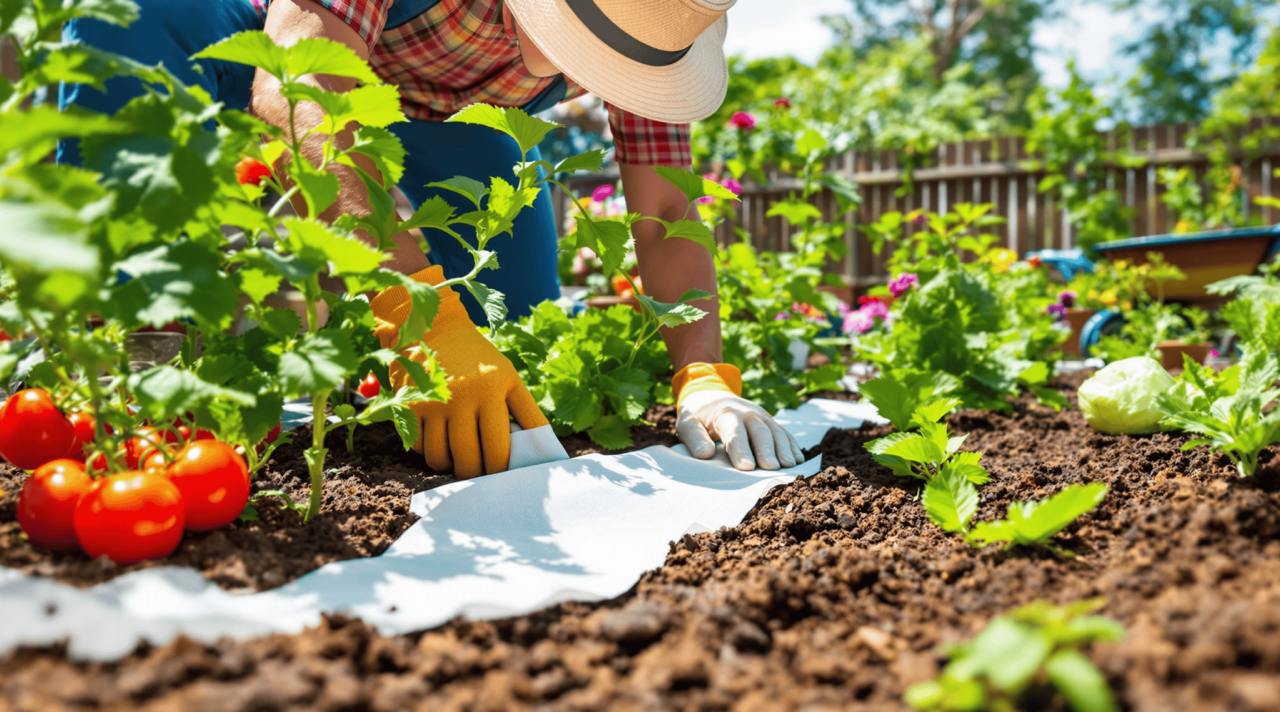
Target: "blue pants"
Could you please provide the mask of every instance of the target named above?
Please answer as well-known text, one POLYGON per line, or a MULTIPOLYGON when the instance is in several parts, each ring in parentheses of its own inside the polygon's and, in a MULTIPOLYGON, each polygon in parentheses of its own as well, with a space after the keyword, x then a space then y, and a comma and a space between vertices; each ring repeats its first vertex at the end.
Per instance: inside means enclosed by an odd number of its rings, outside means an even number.
MULTIPOLYGON (((262 30, 264 19, 247 0, 135 0, 141 8, 139 21, 124 29, 93 20, 75 21, 66 27, 65 40, 81 42, 149 64, 162 63, 186 84, 200 86, 229 108, 248 109, 254 68, 215 60, 190 60, 191 55, 233 33, 246 30, 262 30)), ((460 196, 425 188, 428 183, 462 175, 487 183, 494 175, 512 180, 512 168, 521 158, 518 147, 507 137, 483 127, 417 120, 390 126, 408 153, 400 188, 414 206, 438 193, 462 212, 473 209, 460 196)), ((483 272, 479 280, 504 293, 512 318, 526 315, 540 301, 558 298, 557 235, 549 189, 544 188, 534 205, 518 215, 512 234, 493 239, 488 248, 498 253, 500 268, 483 272)), ((100 113, 113 113, 142 91, 135 79, 119 78, 107 82, 104 93, 81 85, 64 85, 59 92, 59 106, 77 105, 100 113)), ((430 261, 442 266, 447 277, 465 276, 473 265, 470 255, 452 238, 437 231, 427 231, 430 261)), ((58 150, 58 161, 76 164, 81 160, 75 142, 65 142, 58 150)), ((476 324, 486 324, 484 313, 467 293, 462 298, 476 324)), ((460 233, 474 244, 474 234, 459 225, 460 233)), ((541 158, 535 150, 532 161, 541 158)))

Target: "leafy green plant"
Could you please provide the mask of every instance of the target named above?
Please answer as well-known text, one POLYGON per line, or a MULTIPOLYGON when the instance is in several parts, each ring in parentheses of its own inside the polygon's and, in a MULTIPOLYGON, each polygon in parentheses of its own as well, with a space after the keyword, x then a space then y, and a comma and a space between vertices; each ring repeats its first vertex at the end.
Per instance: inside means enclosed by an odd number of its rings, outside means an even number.
POLYGON ((1158 401, 1165 414, 1162 424, 1197 436, 1183 445, 1184 451, 1205 445, 1226 455, 1236 466, 1240 477, 1250 477, 1257 471, 1260 453, 1267 447, 1280 441, 1280 407, 1276 407, 1280 392, 1276 384, 1280 376, 1280 359, 1275 352, 1247 344, 1238 364, 1218 374, 1185 358, 1184 369, 1173 390, 1161 395, 1158 401))
POLYGON ((985 483, 990 475, 981 464, 981 452, 959 451, 967 436, 950 436, 945 424, 940 422, 958 403, 953 399, 941 399, 924 403, 915 409, 908 423, 912 430, 895 432, 867 443, 864 447, 878 463, 890 469, 895 475, 919 479, 925 483, 922 499, 929 519, 946 531, 955 533, 967 530, 970 521, 977 510, 978 498, 976 486, 985 483))
POLYGON ((727 360, 744 365, 744 395, 770 411, 798 405, 805 394, 837 388, 844 371, 838 351, 821 338, 836 329, 832 322, 841 309, 840 298, 821 287, 839 283, 829 272, 830 266, 844 257, 846 226, 842 219, 861 202, 855 186, 838 176, 825 171, 825 158, 831 148, 818 131, 797 126, 794 144, 789 149, 787 166, 798 173, 800 188, 770 207, 767 216, 783 218, 791 231, 787 238, 791 249, 777 252, 753 248, 750 235, 740 232, 741 241, 727 247, 717 257, 717 278, 727 360), (812 370, 796 359, 796 345, 824 354, 831 362, 812 370), (826 188, 836 197, 837 213, 828 219, 813 201, 826 188))
POLYGON ((1241 341, 1272 352, 1280 352, 1280 256, 1262 267, 1260 275, 1238 276, 1211 284, 1206 288, 1210 294, 1232 297, 1231 301, 1221 307, 1218 313, 1241 341))
POLYGON ((314 517, 322 500, 326 434, 380 421, 393 422, 407 449, 418 437, 412 404, 448 398, 447 375, 416 342, 432 323, 442 288, 453 287, 473 295, 496 325, 506 316, 502 295, 475 278, 497 263, 489 241, 510 231, 515 215, 532 203, 547 176, 598 166, 599 154, 572 157, 556 165, 526 160, 529 153, 554 125, 512 109, 472 105, 449 120, 497 129, 512 139, 526 156, 508 178, 494 177, 488 184, 457 177, 430 186, 465 198, 474 209, 459 214, 440 195, 426 201, 406 220, 400 220, 388 189, 403 176, 404 148, 386 127, 403 119, 397 90, 380 82, 365 62, 346 46, 319 38, 280 48, 263 32, 238 33, 196 55, 256 67, 277 80, 292 117, 283 128, 215 103, 201 89, 185 87, 162 68, 147 67, 88 47, 58 42, 62 23, 80 16, 124 25, 137 15, 132 2, 22 3, 0 15, 0 32, 17 39, 22 79, 2 86, 0 212, 14 228, 1 237, 0 326, 21 338, 0 344, 0 379, 49 388, 64 410, 83 409, 96 415, 95 438, 87 453, 111 473, 125 469, 125 446, 152 424, 166 430, 176 417, 242 447, 255 471, 262 463, 256 446, 279 423, 284 400, 301 397, 311 401, 314 426, 305 454, 312 486, 305 517, 314 517), (394 236, 420 229, 435 229, 462 242, 474 262, 467 274, 431 287, 382 266, 394 236), (145 90, 112 117, 74 110, 63 113, 25 99, 62 80, 100 86, 113 75, 140 78, 145 90), (176 324, 187 334, 178 356, 132 371, 125 345, 130 332, 176 324), (394 343, 381 348, 366 294, 390 287, 407 289, 412 307, 394 343), (366 190, 369 212, 320 221, 340 192, 335 169, 352 170, 366 190), (334 397, 372 370, 385 385, 391 366, 405 370, 410 385, 384 389, 361 410, 334 397), (78 139, 84 168, 45 162, 57 140, 78 139), (313 73, 351 78, 360 84, 348 93, 326 92, 305 80, 313 73), (283 286, 299 295, 296 309, 279 306, 274 298, 283 286), (302 125, 298 108, 305 103, 319 122, 302 125), (243 243, 233 244, 223 231, 228 225, 243 232, 243 243), (462 227, 474 229, 474 245, 461 238, 462 227), (284 214, 292 202, 299 216, 284 214))
POLYGON ((900 380, 912 375, 946 373, 959 381, 955 394, 965 406, 1007 410, 1009 399, 1029 390, 1046 403, 1060 408, 1065 402, 1060 394, 1046 385, 1052 370, 1047 360, 1064 338, 1045 309, 1052 300, 1043 292, 1042 276, 1026 275, 1036 268, 1016 261, 1016 255, 994 250, 995 237, 986 230, 999 221, 990 215, 991 205, 958 204, 948 215, 888 213, 866 230, 875 247, 893 247, 892 269, 918 275, 919 286, 901 293, 892 303, 889 329, 863 335, 854 342, 855 354, 900 380), (964 252, 978 258, 967 262, 960 260, 964 252), (1029 287, 1038 291, 1033 297, 1024 290, 1029 287))
POLYGON ((584 432, 597 444, 607 449, 620 449, 632 444, 631 427, 644 422, 645 413, 655 401, 670 402, 669 377, 672 365, 661 339, 641 338, 653 328, 642 313, 628 306, 615 306, 606 310, 592 309, 570 318, 553 302, 543 302, 529 316, 517 322, 502 325, 494 341, 511 360, 559 435, 584 432))
POLYGON ((1058 606, 1042 601, 1032 603, 991 620, 980 634, 971 641, 950 646, 943 651, 950 660, 938 678, 911 686, 904 697, 907 704, 916 709, 940 712, 1019 709, 1019 699, 1032 686, 1049 683, 1075 712, 1111 712, 1119 709, 1103 675, 1082 651, 1092 643, 1118 640, 1125 632, 1114 620, 1093 614, 1104 605, 1104 601, 1095 599, 1058 606))
POLYGON ((1091 354, 1110 362, 1138 356, 1159 356, 1158 344, 1170 341, 1180 341, 1193 344, 1205 343, 1211 335, 1207 327, 1210 314, 1199 308, 1156 301, 1148 301, 1124 313, 1125 321, 1117 333, 1104 335, 1091 350, 1091 354))
POLYGON ((1106 495, 1108 487, 1100 483, 1070 485, 1058 493, 1044 500, 1011 503, 1008 507, 1006 519, 977 523, 966 536, 966 541, 980 548, 995 544, 1004 544, 1006 549, 1016 546, 1041 546, 1060 556, 1069 557, 1072 553, 1051 544, 1052 538, 1077 519, 1097 507, 1106 495))

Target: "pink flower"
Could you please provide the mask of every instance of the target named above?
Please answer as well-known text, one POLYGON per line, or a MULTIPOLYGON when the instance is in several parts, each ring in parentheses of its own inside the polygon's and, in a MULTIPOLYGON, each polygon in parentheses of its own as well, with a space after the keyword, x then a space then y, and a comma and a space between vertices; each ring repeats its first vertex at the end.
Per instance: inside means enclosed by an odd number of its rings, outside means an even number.
POLYGON ((594 260, 597 256, 593 249, 589 247, 580 247, 577 252, 577 256, 585 260, 594 260))
POLYGON ((605 184, 597 187, 592 193, 592 200, 597 203, 603 203, 608 199, 615 195, 615 189, 613 184, 605 184))
POLYGON ((928 217, 924 213, 920 213, 911 219, 910 223, 914 226, 918 227, 922 227, 928 224, 928 217))
POLYGON ((721 184, 732 193, 739 196, 742 194, 743 188, 740 182, 732 177, 727 177, 721 184))
POLYGON ((850 312, 844 319, 842 326, 844 334, 864 334, 874 328, 875 324, 875 318, 862 309, 850 312))
POLYGON ((916 274, 912 273, 904 273, 890 282, 889 289, 892 295, 896 298, 900 297, 918 283, 918 278, 916 274))
POLYGON ((1209 351, 1209 358, 1213 359, 1217 359, 1221 357, 1219 350, 1214 348, 1209 351))
POLYGON ((737 129, 741 131, 750 131, 756 128, 757 123, 755 117, 749 113, 741 111, 733 113, 730 119, 730 124, 737 129))
POLYGON ((863 312, 874 318, 883 319, 888 317, 889 313, 889 306, 883 301, 876 300, 870 301, 860 307, 859 311, 863 312))
POLYGON ((792 105, 791 101, 785 97, 779 97, 774 103, 775 108, 783 110, 790 109, 792 105))

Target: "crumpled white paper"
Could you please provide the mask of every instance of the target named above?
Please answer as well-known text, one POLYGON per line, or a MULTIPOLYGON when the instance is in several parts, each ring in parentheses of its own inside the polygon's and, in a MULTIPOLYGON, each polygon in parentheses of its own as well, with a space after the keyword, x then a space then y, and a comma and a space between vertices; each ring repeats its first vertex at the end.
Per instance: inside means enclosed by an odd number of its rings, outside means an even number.
MULTIPOLYGON (((381 556, 329 564, 277 589, 258 593, 230 593, 206 581, 190 568, 145 569, 84 590, 0 567, 0 655, 18 646, 67 642, 73 658, 104 661, 121 658, 143 640, 159 646, 181 634, 206 643, 222 637, 245 638, 275 632, 296 632, 319 621, 322 612, 358 615, 387 635, 431 628, 459 615, 480 618, 515 616, 565 601, 594 601, 615 598, 630 589, 644 572, 663 564, 670 542, 685 534, 736 525, 769 488, 820 471, 820 457, 784 471, 741 472, 730 466, 722 451, 711 462, 691 458, 683 448, 652 447, 619 455, 592 455, 519 468, 499 475, 450 484, 414 496, 411 509, 421 517, 381 556)), ((805 449, 817 444, 829 428, 853 428, 878 417, 867 404, 816 400, 778 416, 805 449)), ((545 436, 530 430, 516 435, 536 441, 545 436)))

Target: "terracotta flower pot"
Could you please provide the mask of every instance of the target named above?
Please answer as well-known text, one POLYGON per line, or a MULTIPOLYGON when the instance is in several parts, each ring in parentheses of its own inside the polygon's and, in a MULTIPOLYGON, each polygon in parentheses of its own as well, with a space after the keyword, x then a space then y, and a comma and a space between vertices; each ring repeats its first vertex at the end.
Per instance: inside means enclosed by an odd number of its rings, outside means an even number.
POLYGON ((1162 366, 1167 370, 1181 370, 1184 362, 1184 354, 1190 357, 1198 363, 1203 364, 1208 357, 1211 350, 1210 344, 1204 343, 1189 343, 1178 340, 1160 342, 1157 347, 1160 352, 1162 366))
POLYGON ((1065 311, 1064 319, 1070 328, 1070 334, 1067 340, 1062 346, 1063 355, 1072 358, 1079 358, 1082 354, 1080 348, 1080 341, 1084 326, 1096 312, 1092 309, 1076 308, 1070 308, 1065 311))
POLYGON ((605 309, 618 305, 627 305, 638 310, 638 304, 633 296, 601 295, 586 298, 586 304, 588 308, 605 309))

